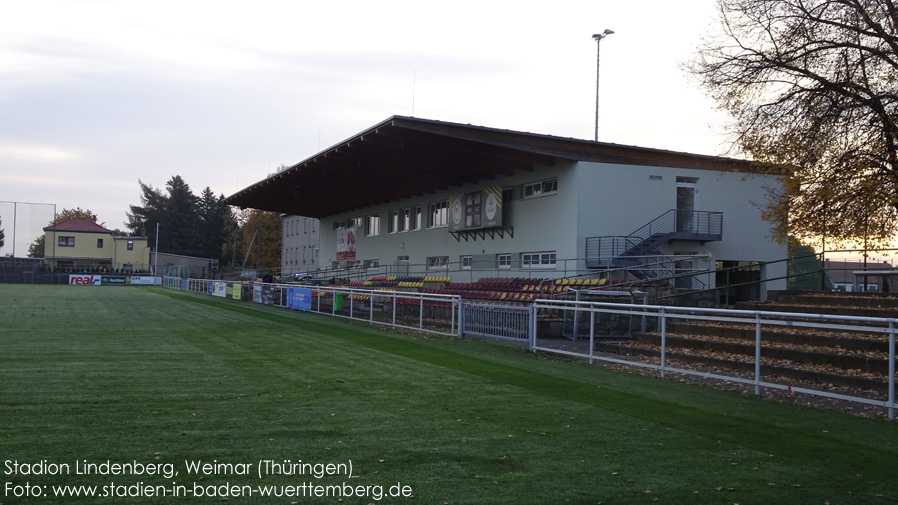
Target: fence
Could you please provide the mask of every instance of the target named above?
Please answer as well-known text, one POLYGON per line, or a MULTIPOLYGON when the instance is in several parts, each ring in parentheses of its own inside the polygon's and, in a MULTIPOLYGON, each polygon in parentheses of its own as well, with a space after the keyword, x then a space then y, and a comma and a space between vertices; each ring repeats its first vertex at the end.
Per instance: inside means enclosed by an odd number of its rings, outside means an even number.
POLYGON ((533 305, 536 310, 551 313, 563 318, 573 312, 581 321, 588 317, 590 322, 583 338, 588 340, 588 345, 578 345, 577 339, 558 339, 556 335, 540 335, 540 325, 535 325, 529 344, 531 350, 569 355, 588 359, 591 364, 596 360, 625 365, 658 370, 662 377, 671 372, 745 384, 754 386, 756 395, 760 395, 762 387, 825 397, 887 408, 889 419, 895 419, 895 350, 896 326, 898 319, 737 310, 624 304, 597 302, 580 302, 553 300, 536 300, 533 305), (813 328, 843 332, 861 332, 875 335, 888 340, 888 359, 886 364, 888 396, 886 401, 836 393, 764 380, 762 365, 763 361, 762 330, 766 327, 813 328), (673 367, 668 362, 668 325, 673 321, 691 321, 689 320, 734 325, 748 325, 754 329, 754 355, 750 362, 753 366, 752 378, 673 367), (597 341, 601 339, 597 334, 595 321, 606 315, 617 315, 640 319, 642 323, 661 335, 659 354, 654 360, 644 361, 600 355, 595 352, 597 341))
POLYGON ((529 342, 532 331, 532 325, 536 321, 534 306, 492 305, 488 304, 464 302, 462 306, 462 313, 460 326, 462 336, 470 335, 496 338, 524 343, 529 342))
POLYGON ((232 298, 291 309, 324 314, 393 327, 454 336, 459 336, 460 297, 453 295, 433 294, 335 287, 311 286, 292 284, 255 283, 249 284, 227 281, 212 281, 201 279, 182 279, 175 277, 164 277, 163 286, 167 288, 232 298))
POLYGON ((765 388, 819 396, 886 408, 890 419, 895 419, 895 378, 896 330, 898 319, 648 305, 564 300, 538 300, 528 305, 495 305, 462 301, 459 296, 393 291, 261 283, 249 284, 168 277, 163 280, 164 287, 239 299, 389 326, 454 336, 485 336, 527 345, 531 351, 554 353, 623 365, 657 370, 663 378, 670 372, 754 386, 757 396, 765 388), (762 331, 771 327, 820 329, 824 332, 861 332, 887 342, 888 360, 880 364, 887 375, 887 400, 836 393, 764 379, 777 376, 776 368, 763 362, 770 359, 771 348, 763 346, 762 331), (734 364, 733 376, 672 366, 669 361, 668 327, 679 320, 751 327, 754 332, 753 357, 743 364, 753 367, 751 377, 740 376, 734 364), (628 339, 635 331, 649 332, 660 336, 659 355, 646 361, 625 356, 615 357, 595 352, 600 341, 628 339))

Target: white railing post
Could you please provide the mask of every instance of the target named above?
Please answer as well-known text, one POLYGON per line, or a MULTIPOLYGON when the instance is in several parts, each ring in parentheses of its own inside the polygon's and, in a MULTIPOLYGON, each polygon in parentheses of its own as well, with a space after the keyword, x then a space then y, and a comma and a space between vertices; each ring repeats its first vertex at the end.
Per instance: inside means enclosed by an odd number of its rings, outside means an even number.
POLYGON ((895 402, 895 375, 896 345, 896 340, 895 325, 894 321, 890 321, 889 326, 889 366, 888 401, 892 406, 888 407, 888 417, 891 421, 895 419, 895 410, 894 406, 895 402))
POLYGON ((458 333, 459 337, 464 337, 465 332, 466 316, 466 302, 460 299, 458 303, 458 309, 459 329, 458 333))
POLYGON ((755 337, 755 396, 760 396, 761 367, 761 337, 762 329, 760 312, 756 312, 755 315, 756 322, 755 337))
POLYGON ((530 349, 531 352, 535 352, 536 348, 537 332, 537 312, 535 304, 531 304, 530 309, 530 315, 528 327, 529 331, 530 349))
POLYGON ((665 378, 666 352, 666 313, 664 307, 659 308, 660 327, 661 335, 661 351, 660 374, 661 378, 665 378))
POLYGON ((589 351, 589 361, 588 361, 590 365, 594 364, 594 349, 595 327, 595 311, 590 309, 590 320, 589 343, 590 348, 589 351))

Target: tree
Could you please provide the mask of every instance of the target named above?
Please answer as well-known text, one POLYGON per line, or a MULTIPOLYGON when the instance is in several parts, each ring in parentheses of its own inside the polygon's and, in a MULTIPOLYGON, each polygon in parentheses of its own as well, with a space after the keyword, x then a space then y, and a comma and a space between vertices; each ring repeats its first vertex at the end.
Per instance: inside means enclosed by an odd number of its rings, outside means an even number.
MULTIPOLYGON (((4 231, 1 227, 0 230, 0 248, 4 247, 5 241, 5 235, 4 231)), ((2 226, 2 219, 0 219, 0 226, 2 226)))
POLYGON ((892 0, 718 0, 721 31, 706 38, 687 69, 697 76, 710 96, 733 117, 734 150, 766 166, 785 173, 783 188, 770 188, 770 200, 764 206, 764 217, 774 223, 774 238, 784 244, 791 235, 799 238, 822 237, 853 241, 866 237, 872 242, 885 243, 898 229, 898 36, 898 14, 892 0))
POLYGON ((248 258, 246 262, 246 267, 277 269, 281 267, 282 226, 281 219, 277 213, 257 210, 249 210, 242 228, 243 241, 244 247, 242 251, 242 257, 237 260, 242 261, 244 257, 248 258))
MULTIPOLYGON (((64 209, 56 215, 55 219, 50 224, 50 226, 68 220, 85 220, 97 223, 98 217, 97 215, 88 209, 82 209, 78 207, 74 209, 64 209)), ((104 222, 99 224, 103 226, 104 222)))
MULTIPOLYGON (((156 225, 162 223, 165 219, 165 202, 166 198, 161 191, 138 180, 138 182, 141 192, 140 197, 141 205, 133 205, 129 206, 130 210, 127 214, 128 221, 126 225, 133 234, 144 236, 148 237, 148 242, 152 244, 156 244, 156 225)), ((163 249, 164 242, 160 244, 160 249, 163 249)))
MULTIPOLYGON (((788 285, 790 290, 821 290, 821 277, 825 278, 824 265, 823 261, 812 246, 800 243, 795 237, 789 237, 788 242, 789 259, 788 266, 788 285)), ((831 282, 822 286, 828 289, 832 285, 831 282)))
POLYGON ((200 236, 200 248, 204 257, 219 258, 223 265, 229 258, 224 258, 224 247, 233 237, 233 232, 237 227, 236 221, 228 205, 224 203, 224 195, 215 196, 209 187, 205 187, 199 198, 200 236))
POLYGON ((29 246, 27 257, 31 258, 45 258, 45 235, 39 235, 29 246))
POLYGON ((184 180, 179 176, 173 176, 165 186, 168 193, 165 209, 166 222, 165 231, 166 240, 170 247, 168 251, 184 255, 201 257, 202 253, 200 245, 200 231, 199 200, 184 180))
POLYGON ((156 244, 156 227, 158 223, 160 229, 158 240, 159 251, 191 256, 202 256, 199 246, 200 220, 198 213, 198 198, 194 195, 185 181, 179 176, 173 176, 166 184, 166 194, 159 190, 140 181, 142 206, 131 205, 127 225, 131 232, 147 236, 149 243, 156 244))
POLYGON ((205 188, 199 197, 193 194, 189 186, 180 176, 174 176, 166 183, 165 192, 139 181, 141 205, 131 205, 127 225, 133 233, 147 236, 149 243, 155 244, 157 222, 159 226, 158 248, 161 252, 219 259, 222 264, 231 260, 235 232, 239 227, 229 205, 225 204, 223 195, 216 196, 209 187, 205 188))

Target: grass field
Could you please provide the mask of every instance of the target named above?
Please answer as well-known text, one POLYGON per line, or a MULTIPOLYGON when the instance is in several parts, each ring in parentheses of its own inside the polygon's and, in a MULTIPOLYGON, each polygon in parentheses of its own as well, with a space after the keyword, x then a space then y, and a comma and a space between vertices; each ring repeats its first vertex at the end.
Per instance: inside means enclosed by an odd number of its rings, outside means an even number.
POLYGON ((782 404, 691 385, 534 355, 517 347, 484 342, 398 334, 362 324, 246 303, 146 288, 0 285, 0 503, 235 503, 586 504, 884 504, 898 501, 898 424, 782 404), (178 492, 181 497, 53 497, 64 486, 95 486, 98 493, 135 494, 178 492), (307 463, 306 467, 285 466, 296 475, 258 475, 266 460, 307 463), (187 462, 219 462, 217 475, 190 473, 187 462), (97 466, 90 475, 78 474, 84 462, 97 466), (300 496, 263 497, 264 489, 300 496), (174 475, 148 475, 148 468, 178 472, 174 475), (332 496, 337 488, 351 497, 332 496), (352 463, 351 477, 342 469, 352 463))

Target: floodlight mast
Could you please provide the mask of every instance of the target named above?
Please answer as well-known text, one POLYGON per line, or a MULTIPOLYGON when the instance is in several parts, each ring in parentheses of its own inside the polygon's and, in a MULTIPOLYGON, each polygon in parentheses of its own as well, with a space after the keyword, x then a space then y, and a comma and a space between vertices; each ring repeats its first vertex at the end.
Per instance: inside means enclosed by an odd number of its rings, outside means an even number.
POLYGON ((599 108, 599 91, 600 47, 601 40, 607 36, 614 33, 611 29, 606 29, 601 33, 595 34, 591 37, 597 42, 596 87, 596 96, 595 119, 595 130, 594 141, 598 141, 599 108))

